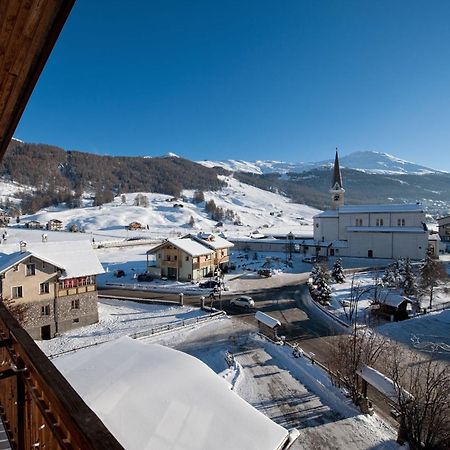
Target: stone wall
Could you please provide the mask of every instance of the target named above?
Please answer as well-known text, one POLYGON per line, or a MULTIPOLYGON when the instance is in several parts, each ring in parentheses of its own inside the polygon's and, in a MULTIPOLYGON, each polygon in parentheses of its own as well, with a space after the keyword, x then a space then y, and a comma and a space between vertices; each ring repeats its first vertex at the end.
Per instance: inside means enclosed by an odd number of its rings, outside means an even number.
POLYGON ((57 308, 55 318, 58 325, 58 333, 62 333, 69 330, 92 324, 98 322, 98 300, 97 291, 96 291, 56 298, 57 308), (79 300, 79 309, 72 308, 72 301, 76 300, 79 300))

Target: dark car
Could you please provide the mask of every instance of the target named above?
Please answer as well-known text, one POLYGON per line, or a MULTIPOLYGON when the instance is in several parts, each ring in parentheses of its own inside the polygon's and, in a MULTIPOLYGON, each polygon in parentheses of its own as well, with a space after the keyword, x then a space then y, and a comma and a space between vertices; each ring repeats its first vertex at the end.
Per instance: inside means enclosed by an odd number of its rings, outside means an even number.
POLYGON ((263 277, 272 277, 272 271, 273 270, 265 268, 267 269, 262 269, 258 270, 258 274, 263 277))
POLYGON ((219 288, 220 286, 220 282, 215 280, 206 280, 208 281, 201 282, 199 285, 200 288, 207 289, 219 288))
POLYGON ((150 274, 146 273, 142 273, 137 276, 137 281, 142 282, 149 282, 153 281, 153 277, 150 274))

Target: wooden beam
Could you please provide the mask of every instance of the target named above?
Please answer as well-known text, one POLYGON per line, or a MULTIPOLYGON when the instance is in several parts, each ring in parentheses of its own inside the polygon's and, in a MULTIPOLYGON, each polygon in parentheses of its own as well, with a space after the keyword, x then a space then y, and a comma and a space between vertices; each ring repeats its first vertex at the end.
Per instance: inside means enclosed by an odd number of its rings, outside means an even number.
POLYGON ((9 143, 24 111, 33 90, 73 6, 75 0, 0 0, 0 162, 3 157, 9 143))

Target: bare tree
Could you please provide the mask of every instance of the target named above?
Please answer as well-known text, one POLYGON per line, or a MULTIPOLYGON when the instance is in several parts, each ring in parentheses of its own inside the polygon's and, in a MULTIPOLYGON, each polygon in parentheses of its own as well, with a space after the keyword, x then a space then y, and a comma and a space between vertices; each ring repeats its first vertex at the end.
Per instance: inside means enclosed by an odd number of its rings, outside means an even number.
POLYGON ((397 346, 390 353, 388 364, 389 375, 396 385, 398 407, 401 415, 401 428, 412 450, 423 449, 442 450, 450 448, 450 367, 446 364, 431 358, 427 359, 417 353, 408 352, 397 346))
POLYGON ((433 258, 430 248, 427 252, 426 257, 420 269, 419 296, 423 297, 427 297, 429 300, 429 308, 432 308, 434 292, 435 288, 438 286, 439 282, 447 278, 447 274, 444 267, 442 263, 433 258))
POLYGON ((347 389, 354 403, 357 404, 360 398, 361 387, 359 377, 356 372, 365 365, 373 367, 379 361, 387 355, 389 346, 389 341, 384 337, 375 333, 366 327, 362 328, 358 327, 355 320, 351 335, 343 335, 338 338, 336 343, 332 348, 329 363, 329 368, 334 375, 333 379, 337 384, 342 385, 347 389))

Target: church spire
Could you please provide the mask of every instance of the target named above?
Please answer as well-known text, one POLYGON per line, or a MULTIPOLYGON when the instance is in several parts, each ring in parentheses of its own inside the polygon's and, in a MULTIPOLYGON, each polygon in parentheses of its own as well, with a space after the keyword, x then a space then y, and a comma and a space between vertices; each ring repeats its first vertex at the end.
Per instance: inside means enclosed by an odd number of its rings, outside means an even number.
POLYGON ((342 180, 340 166, 339 164, 338 149, 336 148, 335 160, 334 165, 333 176, 331 185, 332 189, 343 189, 342 180))
POLYGON ((339 160, 337 148, 336 149, 335 160, 333 172, 332 184, 330 192, 332 199, 332 209, 337 209, 344 205, 344 198, 345 190, 343 187, 340 167, 339 164, 339 160))

